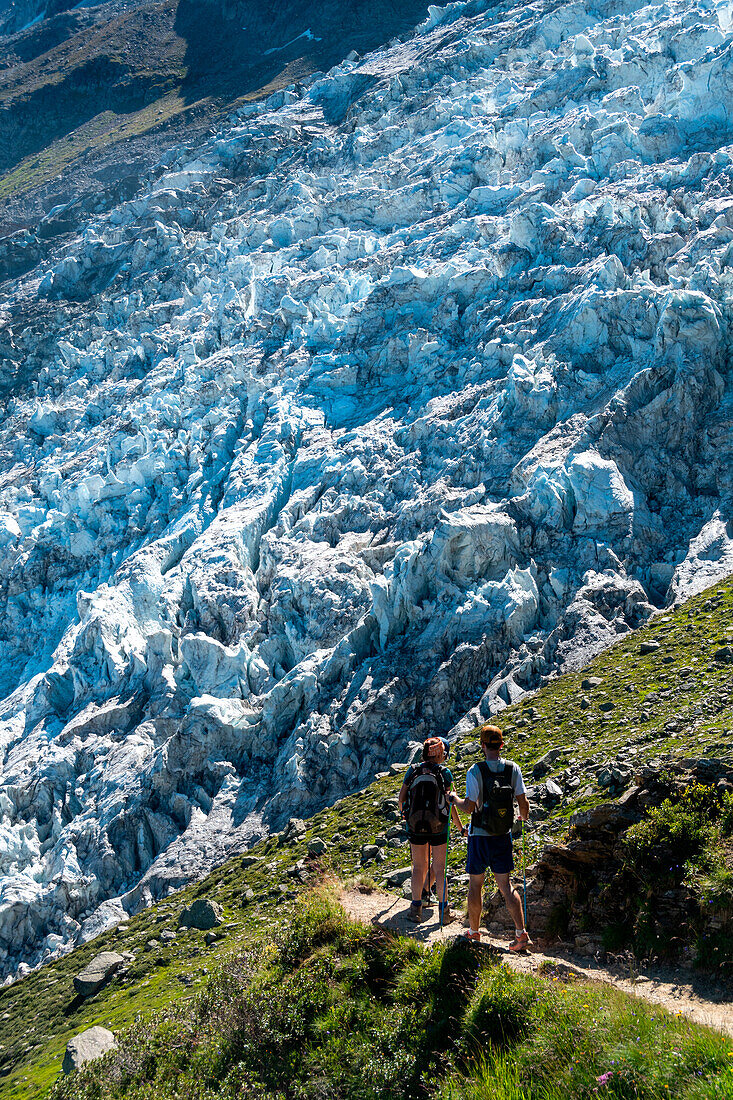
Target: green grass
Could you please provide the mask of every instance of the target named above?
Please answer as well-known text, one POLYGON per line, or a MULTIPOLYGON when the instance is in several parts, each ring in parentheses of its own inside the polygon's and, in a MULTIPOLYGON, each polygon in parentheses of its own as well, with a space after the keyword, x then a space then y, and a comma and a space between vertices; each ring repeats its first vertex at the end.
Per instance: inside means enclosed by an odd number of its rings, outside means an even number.
POLYGON ((577 981, 571 984, 515 973, 463 940, 423 948, 414 941, 349 921, 334 899, 322 891, 309 896, 286 930, 226 963, 193 1002, 131 1027, 114 1053, 57 1084, 53 1100, 159 1100, 249 1097, 315 1100, 325 1097, 353 1100, 459 1100, 478 1097, 548 1098, 605 1096, 646 1100, 726 1096, 733 1087, 733 1044, 721 1036, 599 984, 577 981))
MULTIPOLYGON (((390 870, 409 863, 408 847, 385 848, 386 861, 360 868, 360 848, 394 825, 382 804, 398 794, 402 778, 382 776, 370 786, 320 811, 307 821, 306 837, 291 845, 274 836, 252 848, 258 864, 246 869, 234 858, 198 883, 130 919, 128 931, 111 931, 0 992, 0 1092, 4 1100, 26 1100, 44 1095, 59 1072, 66 1041, 83 1029, 97 1023, 118 1031, 174 1004, 189 1012, 211 972, 229 956, 246 954, 265 930, 274 933, 293 917, 303 886, 286 872, 305 857, 311 881, 331 872, 343 879, 364 874, 379 884, 390 870), (164 929, 176 930, 178 914, 197 894, 218 900, 224 907, 223 937, 209 948, 202 933, 182 930, 170 946, 148 949, 144 945, 164 929), (72 978, 99 950, 133 951, 137 957, 126 979, 115 979, 93 998, 80 1004, 73 999, 72 978), (317 835, 330 843, 326 856, 307 860, 308 839, 317 835), (240 898, 245 887, 253 890, 253 898, 242 908, 240 898), (279 894, 280 883, 295 897, 279 894)), ((518 761, 529 778, 533 763, 551 747, 562 751, 550 774, 559 778, 566 768, 582 768, 590 761, 624 760, 639 768, 652 761, 659 767, 687 756, 730 757, 733 744, 733 665, 715 661, 715 652, 733 637, 733 580, 727 580, 626 638, 578 672, 554 679, 538 693, 501 713, 501 723, 507 732, 507 754, 518 761), (658 639, 664 648, 646 657, 638 652, 642 640, 658 639), (605 718, 598 704, 610 698, 616 706, 605 718), (585 690, 580 681, 597 676, 600 686, 585 690), (591 705, 582 709, 584 695, 591 705), (667 728, 674 718, 677 729, 667 728)), ((528 837, 528 860, 534 859, 546 841, 563 838, 571 815, 610 798, 594 778, 566 797, 528 837)), ((459 903, 464 895, 455 878, 464 871, 465 844, 453 839, 448 853, 453 901, 459 903)), ((476 755, 471 751, 450 763, 459 789, 476 755)), ((728 889, 712 872, 700 890, 728 889)), ((476 740, 470 731, 460 740, 463 751, 476 740)), ((706 949, 714 963, 716 939, 710 936, 706 949)), ((557 913, 559 932, 565 915, 557 913)))

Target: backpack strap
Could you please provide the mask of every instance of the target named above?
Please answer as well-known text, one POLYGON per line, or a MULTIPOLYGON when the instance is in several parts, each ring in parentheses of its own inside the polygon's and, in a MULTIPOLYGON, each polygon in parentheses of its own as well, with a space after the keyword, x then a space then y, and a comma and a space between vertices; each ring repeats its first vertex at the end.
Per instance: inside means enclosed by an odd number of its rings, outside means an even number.
POLYGON ((481 807, 477 806, 471 816, 471 828, 481 828, 482 810, 485 792, 493 785, 493 774, 485 759, 477 763, 481 780, 480 787, 481 807))

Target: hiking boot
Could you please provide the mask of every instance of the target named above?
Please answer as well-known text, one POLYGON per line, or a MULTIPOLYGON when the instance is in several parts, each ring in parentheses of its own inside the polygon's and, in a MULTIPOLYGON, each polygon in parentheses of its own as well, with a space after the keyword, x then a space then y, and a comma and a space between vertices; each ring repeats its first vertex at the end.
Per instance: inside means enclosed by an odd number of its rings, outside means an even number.
POLYGON ((513 943, 509 945, 509 951, 514 953, 527 950, 533 946, 533 942, 530 938, 526 930, 515 936, 513 943))
POLYGON ((443 925, 449 924, 453 922, 457 919, 456 914, 452 912, 449 905, 447 903, 444 907, 443 903, 439 903, 439 917, 443 925))
POLYGON ((481 942, 481 931, 474 931, 469 928, 463 932, 463 937, 470 942, 481 942))
POLYGON ((406 915, 408 920, 414 923, 421 923, 423 918, 422 913, 422 901, 412 901, 406 915))

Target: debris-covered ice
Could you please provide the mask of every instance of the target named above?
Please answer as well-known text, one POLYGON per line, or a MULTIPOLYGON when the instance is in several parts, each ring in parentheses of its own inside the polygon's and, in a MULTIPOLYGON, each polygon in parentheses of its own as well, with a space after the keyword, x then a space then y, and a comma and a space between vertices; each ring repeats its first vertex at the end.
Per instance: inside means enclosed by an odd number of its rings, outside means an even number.
POLYGON ((539 1, 530 5, 458 3, 435 9, 414 36, 245 108, 202 148, 173 151, 135 198, 99 215, 4 288, 1 383, 6 408, 0 429, 0 737, 4 755, 0 807, 0 962, 6 973, 36 963, 197 874, 262 832, 364 783, 415 739, 500 708, 558 668, 586 658, 660 607, 731 567, 731 312, 733 237, 733 33, 729 4, 539 1))

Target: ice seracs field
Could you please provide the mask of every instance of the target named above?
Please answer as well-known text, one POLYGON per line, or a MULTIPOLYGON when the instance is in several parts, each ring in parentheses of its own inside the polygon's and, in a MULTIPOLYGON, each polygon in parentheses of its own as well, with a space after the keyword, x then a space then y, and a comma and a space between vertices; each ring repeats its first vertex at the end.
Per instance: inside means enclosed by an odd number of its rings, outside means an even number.
POLYGON ((0 681, 0 974, 23 972, 204 871, 258 835, 366 783, 382 766, 406 758, 409 742, 492 713, 557 670, 577 665, 661 608, 733 571, 731 341, 733 229, 733 9, 730 3, 538 2, 527 4, 453 3, 433 9, 413 34, 241 109, 203 143, 174 149, 153 167, 135 197, 99 213, 0 290, 0 681))

